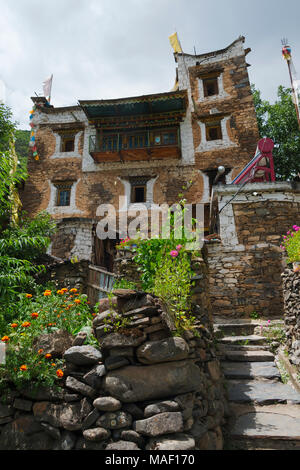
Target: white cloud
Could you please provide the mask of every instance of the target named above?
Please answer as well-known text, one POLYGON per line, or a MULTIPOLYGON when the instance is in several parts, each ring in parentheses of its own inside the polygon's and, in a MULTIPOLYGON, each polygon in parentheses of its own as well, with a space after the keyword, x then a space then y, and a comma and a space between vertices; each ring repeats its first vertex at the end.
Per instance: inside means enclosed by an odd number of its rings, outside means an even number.
POLYGON ((28 113, 32 104, 30 98, 35 92, 42 93, 42 81, 53 72, 53 104, 58 106, 75 104, 78 99, 112 98, 167 91, 173 87, 176 66, 168 38, 176 28, 185 52, 193 53, 194 45, 198 54, 226 47, 242 33, 247 39, 246 47, 251 47, 253 51, 247 58, 252 65, 249 70, 251 81, 261 90, 264 99, 275 99, 278 84, 289 85, 287 70, 281 58, 281 36, 288 35, 294 50, 294 64, 300 71, 300 36, 298 24, 300 5, 298 0, 291 0, 289 6, 294 15, 282 15, 282 3, 277 0, 254 0, 250 3, 237 0, 215 0, 211 2, 200 0, 56 0, 48 2, 37 0, 0 0, 0 74, 7 87, 7 101, 23 128, 28 126, 28 113))

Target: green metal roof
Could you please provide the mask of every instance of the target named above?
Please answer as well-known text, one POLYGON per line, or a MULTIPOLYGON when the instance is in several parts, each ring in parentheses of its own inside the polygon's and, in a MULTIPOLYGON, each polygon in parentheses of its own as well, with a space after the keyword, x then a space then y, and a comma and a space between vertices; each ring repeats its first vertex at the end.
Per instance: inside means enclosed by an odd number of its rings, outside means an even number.
POLYGON ((79 101, 79 103, 89 119, 94 119, 106 117, 109 118, 111 117, 134 116, 175 112, 184 113, 186 109, 187 100, 185 91, 179 91, 153 95, 146 95, 138 97, 126 98, 114 100, 79 101))

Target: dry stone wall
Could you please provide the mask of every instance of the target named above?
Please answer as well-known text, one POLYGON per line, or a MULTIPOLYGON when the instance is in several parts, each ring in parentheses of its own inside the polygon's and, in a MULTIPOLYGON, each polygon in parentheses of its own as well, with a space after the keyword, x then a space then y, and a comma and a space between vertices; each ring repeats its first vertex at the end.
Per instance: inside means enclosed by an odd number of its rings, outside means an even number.
POLYGON ((287 338, 286 345, 288 349, 291 362, 296 365, 299 370, 300 368, 300 273, 294 273, 291 269, 286 269, 282 275, 284 294, 284 320, 287 338))
POLYGON ((115 291, 115 298, 101 300, 98 315, 94 318, 93 329, 99 344, 95 346, 83 344, 86 336, 81 333, 73 340, 72 347, 67 339, 63 356, 66 362, 63 382, 58 390, 45 390, 41 387, 35 391, 29 389, 20 391, 12 390, 6 397, 6 403, 0 404, 0 450, 71 450, 221 450, 223 446, 222 427, 228 414, 226 396, 219 364, 214 351, 214 339, 207 315, 195 304, 196 321, 194 330, 185 331, 181 336, 176 336, 172 319, 161 300, 145 293, 127 290, 115 291))

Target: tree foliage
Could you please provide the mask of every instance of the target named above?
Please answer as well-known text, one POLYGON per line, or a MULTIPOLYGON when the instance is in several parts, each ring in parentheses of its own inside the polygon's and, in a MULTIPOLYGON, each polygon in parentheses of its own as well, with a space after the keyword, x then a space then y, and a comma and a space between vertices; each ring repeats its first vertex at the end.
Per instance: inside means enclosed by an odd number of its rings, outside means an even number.
POLYGON ((9 107, 2 103, 0 103, 0 154, 9 150, 11 142, 15 135, 16 129, 16 123, 12 119, 12 113, 9 107))
POLYGON ((19 160, 24 168, 26 168, 28 159, 29 149, 30 131, 28 130, 21 130, 17 129, 15 135, 16 138, 15 143, 15 149, 18 156, 19 160))
POLYGON ((273 152, 276 175, 277 180, 294 180, 300 172, 300 132, 294 104, 292 100, 292 90, 279 85, 277 95, 278 98, 273 105, 261 98, 261 93, 252 86, 253 97, 256 111, 259 130, 261 137, 269 137, 274 141, 275 147, 273 152))
POLYGON ((42 270, 44 266, 38 266, 33 263, 39 255, 45 251, 50 242, 50 236, 54 230, 54 225, 48 214, 41 214, 31 220, 22 214, 18 221, 12 216, 16 208, 16 186, 26 178, 26 174, 17 163, 14 145, 16 128, 12 120, 12 113, 8 107, 0 104, 0 303, 1 307, 0 316, 0 322, 7 318, 8 305, 13 303, 17 296, 24 288, 33 288, 34 283, 33 274, 42 270))

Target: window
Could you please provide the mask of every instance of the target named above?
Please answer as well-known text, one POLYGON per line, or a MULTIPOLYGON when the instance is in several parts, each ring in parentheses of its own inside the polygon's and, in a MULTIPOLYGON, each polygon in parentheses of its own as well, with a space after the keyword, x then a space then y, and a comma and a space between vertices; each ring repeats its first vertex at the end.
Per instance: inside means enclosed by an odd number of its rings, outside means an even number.
POLYGON ((214 123, 206 123, 206 139, 207 141, 222 140, 222 135, 221 122, 216 122, 214 123))
POLYGON ((71 191, 72 183, 58 183, 56 184, 57 192, 56 205, 61 207, 62 206, 70 206, 71 195, 71 191))
POLYGON ((61 139, 61 152, 74 152, 75 146, 75 136, 62 136, 61 139))
POLYGON ((177 141, 177 133, 176 131, 172 129, 173 130, 162 131, 158 131, 153 133, 154 139, 153 139, 155 147, 156 146, 163 145, 176 145, 177 141))
POLYGON ((208 97, 212 96, 217 95, 219 94, 218 79, 219 78, 206 78, 208 79, 203 79, 203 85, 204 93, 204 97, 208 97))
POLYGON ((134 203, 142 203, 146 202, 146 185, 139 185, 137 186, 133 186, 132 189, 132 193, 131 202, 134 203))

